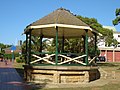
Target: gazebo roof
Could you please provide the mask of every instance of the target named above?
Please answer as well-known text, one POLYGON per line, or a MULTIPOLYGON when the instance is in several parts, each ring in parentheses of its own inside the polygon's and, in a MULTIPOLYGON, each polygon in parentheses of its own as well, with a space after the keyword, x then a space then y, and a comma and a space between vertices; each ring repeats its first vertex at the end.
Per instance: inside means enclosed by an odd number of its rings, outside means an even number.
POLYGON ((40 19, 35 22, 34 22, 26 27, 24 33, 30 32, 28 31, 31 29, 32 29, 32 33, 30 34, 38 36, 43 35, 43 36, 48 38, 55 37, 56 33, 56 29, 54 28, 58 27, 58 37, 63 37, 63 36, 68 38, 71 37, 80 37, 81 35, 85 35, 85 29, 89 30, 88 31, 88 34, 91 35, 93 34, 90 32, 96 32, 96 31, 91 29, 88 25, 79 19, 67 10, 62 8, 59 8, 61 9, 56 9, 58 10, 54 11, 48 15, 40 19))
POLYGON ((58 9, 55 11, 54 11, 48 15, 39 20, 38 20, 30 25, 34 26, 38 25, 53 24, 65 24, 70 25, 85 26, 89 26, 83 22, 79 19, 75 17, 72 13, 69 13, 71 12, 65 9, 61 8, 59 9, 58 9))

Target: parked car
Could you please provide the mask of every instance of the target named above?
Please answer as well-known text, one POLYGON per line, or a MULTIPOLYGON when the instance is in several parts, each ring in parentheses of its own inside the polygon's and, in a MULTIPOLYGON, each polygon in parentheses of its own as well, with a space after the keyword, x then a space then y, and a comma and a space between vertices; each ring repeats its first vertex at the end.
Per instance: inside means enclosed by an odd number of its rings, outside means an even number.
POLYGON ((105 62, 106 60, 105 56, 99 56, 97 59, 97 61, 101 62, 105 62))

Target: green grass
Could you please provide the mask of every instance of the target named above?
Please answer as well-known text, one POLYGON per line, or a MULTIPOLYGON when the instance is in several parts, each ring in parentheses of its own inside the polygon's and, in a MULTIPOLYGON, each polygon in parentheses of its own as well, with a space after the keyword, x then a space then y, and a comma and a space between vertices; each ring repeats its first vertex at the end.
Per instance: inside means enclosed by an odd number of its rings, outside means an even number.
MULTIPOLYGON (((38 89, 32 89, 35 90, 120 90, 120 76, 119 78, 120 74, 120 63, 114 63, 106 62, 108 63, 104 62, 101 62, 103 63, 99 62, 98 65, 99 67, 108 72, 112 72, 113 71, 117 72, 117 76, 116 74, 117 78, 118 79, 112 80, 107 84, 103 86, 94 86, 86 87, 88 86, 84 87, 80 87, 78 88, 79 87, 75 88, 55 88, 43 89, 43 87, 42 87, 38 89)), ((19 74, 20 74, 21 77, 23 77, 23 70, 24 72, 23 67, 22 65, 25 65, 22 63, 14 63, 14 66, 19 74)))
POLYGON ((56 88, 42 89, 34 89, 37 90, 120 90, 120 83, 119 85, 120 82, 119 82, 115 84, 111 83, 108 84, 103 86, 97 86, 89 87, 85 87, 71 88, 56 88))
POLYGON ((35 90, 120 90, 120 84, 119 83, 117 84, 111 84, 113 83, 105 85, 104 86, 100 86, 88 87, 84 87, 70 88, 56 88, 42 89, 32 89, 35 90))
MULTIPOLYGON (((81 87, 77 88, 79 87, 75 88, 76 87, 72 88, 56 88, 42 89, 35 89, 38 90, 120 90, 120 76, 119 78, 120 74, 120 63, 116 63, 106 62, 100 62, 97 64, 98 66, 99 67, 106 71, 107 72, 111 73, 113 71, 118 72, 116 73, 117 79, 111 79, 111 80, 108 84, 101 86, 94 86, 86 87, 88 86, 84 87, 81 87)), ((107 78, 106 80, 108 80, 107 78)))

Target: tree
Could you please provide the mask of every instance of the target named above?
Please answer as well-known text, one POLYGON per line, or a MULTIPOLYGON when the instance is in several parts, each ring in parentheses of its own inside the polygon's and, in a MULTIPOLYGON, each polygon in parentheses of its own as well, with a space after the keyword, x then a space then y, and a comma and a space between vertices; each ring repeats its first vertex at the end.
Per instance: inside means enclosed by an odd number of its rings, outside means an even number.
POLYGON ((8 45, 1 43, 0 44, 0 53, 3 54, 6 52, 2 49, 12 46, 10 45, 8 45))
POLYGON ((115 13, 116 17, 112 22, 113 22, 113 25, 118 25, 120 22, 120 8, 117 8, 115 13))
POLYGON ((12 46, 10 45, 5 45, 7 44, 0 43, 0 48, 4 48, 2 49, 12 46))
MULTIPOLYGON (((78 18, 87 24, 93 29, 97 30, 98 32, 102 34, 102 38, 101 36, 97 39, 99 39, 104 38, 105 40, 105 42, 106 46, 110 46, 114 43, 113 40, 113 31, 108 29, 104 28, 103 27, 99 22, 98 24, 98 21, 94 18, 83 17, 78 15, 77 18, 78 18)), ((98 41, 99 41, 100 40, 98 40, 98 41)))
POLYGON ((31 39, 32 43, 31 47, 32 45, 32 50, 35 51, 40 52, 41 49, 44 50, 46 49, 48 45, 47 42, 48 41, 50 40, 48 39, 43 39, 42 42, 42 49, 40 46, 40 38, 42 37, 38 36, 32 36, 31 39))

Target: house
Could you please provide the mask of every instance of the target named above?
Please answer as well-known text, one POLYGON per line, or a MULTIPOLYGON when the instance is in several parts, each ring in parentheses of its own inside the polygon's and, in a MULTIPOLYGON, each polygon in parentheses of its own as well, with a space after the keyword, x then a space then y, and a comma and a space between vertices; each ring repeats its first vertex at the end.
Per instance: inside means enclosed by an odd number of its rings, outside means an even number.
MULTIPOLYGON (((5 52, 5 54, 12 54, 11 47, 10 47, 3 49, 5 52)), ((15 52, 17 54, 22 52, 21 47, 22 46, 16 46, 16 50, 14 50, 14 54, 15 52)))
POLYGON ((106 60, 106 61, 111 62, 120 62, 120 32, 117 32, 115 28, 116 27, 108 26, 103 26, 103 27, 108 29, 113 30, 113 34, 114 38, 115 39, 119 42, 118 43, 117 47, 112 47, 114 46, 108 47, 105 46, 105 40, 103 39, 102 38, 99 42, 101 43, 98 43, 98 47, 100 51, 100 56, 105 56, 106 60))

